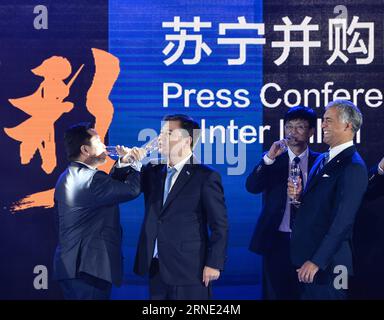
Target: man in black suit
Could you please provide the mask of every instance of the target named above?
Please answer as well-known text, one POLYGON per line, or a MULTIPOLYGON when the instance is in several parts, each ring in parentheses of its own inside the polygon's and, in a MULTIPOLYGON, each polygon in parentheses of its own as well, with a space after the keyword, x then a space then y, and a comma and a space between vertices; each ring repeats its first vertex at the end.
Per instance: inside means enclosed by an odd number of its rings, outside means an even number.
POLYGON ((160 153, 168 160, 166 164, 150 164, 142 169, 142 189, 145 200, 145 214, 137 249, 134 270, 139 276, 149 274, 149 288, 150 298, 155 300, 170 299, 210 299, 211 281, 218 279, 223 268, 226 257, 228 223, 223 189, 220 175, 207 166, 198 163, 191 152, 199 136, 199 125, 186 115, 175 115, 165 117, 159 140, 160 153))
POLYGON ((285 135, 290 140, 284 139, 273 143, 269 151, 263 155, 261 160, 247 179, 246 187, 249 192, 256 194, 263 192, 263 207, 250 244, 250 250, 263 256, 262 288, 263 298, 269 300, 294 299, 298 298, 298 284, 295 271, 290 261, 289 241, 291 232, 290 223, 292 221, 295 208, 291 205, 287 195, 287 181, 291 164, 296 160, 300 167, 305 183, 307 179, 307 175, 313 164, 318 154, 308 148, 309 139, 314 133, 316 122, 316 114, 312 109, 304 107, 296 107, 289 110, 284 117, 285 135))
MULTIPOLYGON (((301 299, 345 299, 347 295, 348 277, 353 274, 351 241, 355 215, 358 210, 367 187, 368 178, 365 163, 358 154, 352 140, 362 124, 362 114, 354 104, 345 100, 336 100, 327 105, 322 124, 324 142, 330 146, 329 151, 318 158, 312 169, 306 186, 301 196, 301 203, 297 213, 291 239, 291 256, 293 264, 298 267, 297 272, 298 279, 301 283, 301 299)), ((289 182, 289 195, 294 196, 293 184, 289 182)))
POLYGON ((354 261, 354 276, 351 282, 352 299, 384 299, 384 276, 383 272, 384 262, 384 236, 382 231, 384 219, 381 212, 376 210, 383 205, 384 197, 384 157, 380 162, 371 168, 369 175, 368 187, 363 200, 362 206, 357 214, 353 235, 354 261))
POLYGON ((382 196, 384 196, 384 156, 379 163, 379 164, 375 166, 370 170, 368 188, 365 196, 367 200, 374 200, 382 196))
MULTIPOLYGON (((67 130, 65 136, 65 146, 70 163, 68 167, 61 175, 56 185, 54 198, 57 217, 57 223, 59 239, 54 259, 54 278, 59 281, 65 299, 109 299, 112 283, 117 286, 121 284, 123 274, 122 267, 120 214, 118 204, 136 198, 140 193, 140 172, 129 166, 124 166, 123 162, 129 162, 128 157, 138 161, 144 156, 143 151, 135 148, 127 152, 127 157, 121 158, 114 167, 110 176, 96 168, 106 162, 106 149, 96 131, 87 124, 78 124, 67 130)), ((120 146, 117 151, 123 152, 120 146)))

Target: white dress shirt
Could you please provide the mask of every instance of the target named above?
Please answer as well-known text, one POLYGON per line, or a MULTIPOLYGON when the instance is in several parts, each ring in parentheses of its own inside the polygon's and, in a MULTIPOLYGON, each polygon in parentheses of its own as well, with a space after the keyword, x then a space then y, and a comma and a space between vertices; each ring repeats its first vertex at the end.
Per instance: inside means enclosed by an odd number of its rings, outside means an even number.
POLYGON ((83 165, 87 167, 92 170, 97 170, 97 168, 95 168, 83 162, 79 161, 73 161, 75 162, 83 165))
POLYGON ((140 172, 142 167, 142 163, 139 161, 132 161, 134 162, 127 164, 129 163, 120 162, 121 157, 119 157, 119 158, 116 164, 115 163, 116 168, 121 168, 125 167, 130 166, 135 170, 140 172))
POLYGON ((346 149, 354 145, 353 141, 352 140, 345 143, 339 145, 335 147, 329 149, 329 158, 328 162, 329 162, 339 154, 346 149))
MULTIPOLYGON (((299 166, 301 170, 303 178, 303 186, 305 186, 307 181, 308 175, 308 163, 309 151, 308 146, 303 153, 298 156, 300 159, 299 166)), ((281 222, 279 227, 279 231, 284 232, 291 232, 290 223, 290 200, 288 196, 287 199, 284 213, 283 218, 281 222)), ((291 164, 296 156, 288 146, 288 153, 289 159, 288 172, 290 169, 291 164)), ((265 164, 270 165, 276 161, 271 159, 266 154, 263 159, 265 164)))

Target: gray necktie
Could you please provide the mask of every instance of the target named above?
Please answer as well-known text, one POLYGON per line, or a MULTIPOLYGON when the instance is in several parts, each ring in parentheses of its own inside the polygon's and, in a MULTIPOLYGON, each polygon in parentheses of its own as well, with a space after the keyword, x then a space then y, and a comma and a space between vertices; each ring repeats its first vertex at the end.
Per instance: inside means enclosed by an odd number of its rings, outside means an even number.
MULTIPOLYGON (((163 205, 165 204, 166 200, 172 185, 172 179, 174 175, 177 171, 174 167, 170 167, 172 168, 167 168, 167 174, 164 186, 163 201, 163 205)), ((155 245, 154 250, 153 257, 158 258, 158 253, 157 238, 155 241, 155 245)))
POLYGON ((172 179, 174 175, 177 171, 174 167, 172 167, 167 169, 167 174, 164 187, 163 200, 163 205, 164 205, 168 196, 169 192, 171 188, 172 183, 172 179))

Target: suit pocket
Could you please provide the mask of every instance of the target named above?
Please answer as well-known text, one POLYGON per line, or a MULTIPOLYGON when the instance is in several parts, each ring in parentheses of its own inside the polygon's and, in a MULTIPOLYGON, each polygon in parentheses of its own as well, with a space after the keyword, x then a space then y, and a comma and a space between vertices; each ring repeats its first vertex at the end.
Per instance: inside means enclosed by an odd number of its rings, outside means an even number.
POLYGON ((195 241, 186 241, 182 242, 181 246, 181 250, 185 252, 198 251, 201 249, 202 244, 203 243, 199 240, 195 241))

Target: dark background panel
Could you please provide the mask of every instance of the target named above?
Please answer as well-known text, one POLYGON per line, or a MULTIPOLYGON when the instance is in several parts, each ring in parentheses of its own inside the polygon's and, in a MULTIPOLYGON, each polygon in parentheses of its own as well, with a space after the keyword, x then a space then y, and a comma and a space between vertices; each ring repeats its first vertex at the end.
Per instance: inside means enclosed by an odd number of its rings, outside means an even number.
MULTIPOLYGON (((282 92, 292 88, 302 92, 306 89, 314 88, 321 90, 326 82, 330 81, 334 82, 333 91, 342 88, 346 89, 351 93, 353 89, 362 88, 366 90, 375 88, 383 92, 384 86, 383 72, 384 68, 383 58, 384 54, 383 41, 384 33, 383 26, 384 10, 383 1, 344 1, 340 3, 333 1, 300 1, 290 0, 286 1, 266 0, 264 4, 264 20, 266 27, 266 38, 270 39, 264 47, 264 84, 271 82, 277 83, 283 88, 282 92), (350 59, 347 63, 337 60, 329 66, 326 61, 332 54, 328 47, 328 20, 337 17, 333 10, 338 4, 345 5, 348 10, 348 27, 351 22, 353 16, 359 16, 359 22, 373 22, 375 27, 375 57, 372 63, 365 65, 357 65, 354 57, 363 57, 364 55, 346 53, 350 59), (293 48, 287 61, 278 67, 273 61, 280 56, 282 49, 271 47, 271 41, 279 41, 283 39, 282 32, 273 31, 273 26, 283 24, 282 17, 289 16, 293 24, 300 24, 306 15, 312 17, 310 24, 319 24, 319 31, 310 32, 310 40, 321 41, 321 48, 310 48, 310 65, 303 67, 302 58, 302 49, 293 48)), ((383 235, 384 219, 383 210, 384 200, 380 200, 369 203, 365 200, 358 215, 355 228, 355 247, 356 269, 357 273, 351 282, 352 296, 356 298, 384 298, 384 260, 383 235)), ((366 162, 368 167, 376 166, 378 162, 384 155, 384 144, 382 140, 384 128, 384 106, 373 108, 367 106, 360 95, 357 104, 363 114, 364 122, 361 131, 361 143, 357 145, 358 150, 366 162)), ((277 126, 280 120, 289 109, 283 105, 264 112, 264 122, 277 126)), ((317 105, 313 99, 307 106, 314 108, 319 118, 324 114, 324 99, 317 105)), ((268 150, 273 141, 278 140, 278 131, 276 130, 268 136, 264 145, 264 150, 268 150)), ((312 149, 323 152, 328 148, 325 144, 313 144, 312 149)), ((362 30, 358 30, 361 34, 361 38, 367 45, 368 39, 368 34, 362 30)), ((292 40, 302 40, 302 33, 292 33, 292 40)), ((276 95, 270 99, 281 97, 276 95)))
POLYGON ((65 128, 79 121, 94 121, 93 116, 86 111, 85 104, 86 93, 91 83, 94 72, 94 65, 91 51, 92 47, 108 50, 108 0, 71 0, 62 1, 0 1, 0 88, 0 141, 2 153, 0 169, 0 258, 0 299, 52 299, 61 297, 57 284, 51 280, 52 258, 56 242, 52 209, 36 208, 13 214, 8 210, 12 203, 26 195, 52 188, 67 164, 62 142, 65 128), (41 168, 41 158, 37 152, 29 165, 21 165, 19 155, 19 143, 6 135, 2 128, 15 126, 27 119, 28 115, 11 105, 7 99, 31 95, 37 88, 43 79, 34 75, 30 70, 40 65, 42 61, 54 55, 66 57, 72 65, 72 76, 83 62, 85 67, 73 85, 66 100, 74 103, 74 108, 69 113, 65 113, 55 124, 57 168, 48 176, 41 168), (48 290, 36 290, 33 285, 34 274, 33 270, 36 265, 46 265, 49 271, 49 280, 48 290), (48 30, 36 30, 32 24, 36 16, 33 12, 35 5, 45 5, 48 10, 48 30))

